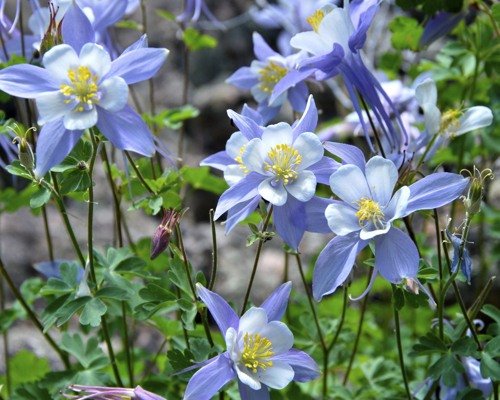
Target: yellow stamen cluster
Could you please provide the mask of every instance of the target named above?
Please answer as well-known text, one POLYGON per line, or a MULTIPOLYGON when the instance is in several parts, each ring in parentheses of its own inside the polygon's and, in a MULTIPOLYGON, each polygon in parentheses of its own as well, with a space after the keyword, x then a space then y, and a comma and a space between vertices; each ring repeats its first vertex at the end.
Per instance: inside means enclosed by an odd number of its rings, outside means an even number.
POLYGON ((242 146, 241 147, 239 150, 239 154, 235 159, 235 160, 238 164, 241 170, 246 174, 250 172, 248 168, 245 165, 242 158, 245 150, 246 148, 246 144, 242 146))
POLYGON ((259 334, 250 334, 246 333, 244 337, 244 346, 241 359, 244 365, 254 373, 256 373, 259 368, 263 370, 273 365, 273 362, 268 359, 274 355, 271 341, 265 337, 263 337, 259 334))
POLYGON ((271 93, 276 85, 288 72, 287 68, 275 62, 271 61, 263 68, 259 71, 260 77, 259 79, 260 83, 259 88, 265 93, 271 93))
POLYGON ((264 165, 264 169, 273 173, 278 179, 282 181, 284 185, 294 181, 299 176, 295 169, 302 161, 302 157, 296 149, 287 144, 278 144, 271 149, 268 153, 268 157, 271 162, 264 165))
POLYGON ((64 102, 69 103, 75 100, 77 101, 76 111, 83 112, 86 108, 86 106, 91 107, 98 101, 98 94, 97 96, 98 88, 97 81, 98 79, 96 75, 92 73, 88 67, 84 66, 78 66, 80 67, 72 68, 69 70, 67 75, 71 83, 69 84, 61 84, 60 89, 61 93, 68 98, 64 102))
POLYGON ((324 10, 323 12, 320 8, 307 18, 307 21, 311 26, 315 32, 318 32, 319 26, 321 23, 325 15, 324 10))
POLYGON ((359 208, 356 214, 360 225, 364 225, 365 223, 369 221, 373 222, 376 226, 380 225, 384 217, 384 214, 381 209, 379 204, 375 201, 371 199, 367 198, 361 198, 357 203, 359 208))
POLYGON ((440 125, 439 132, 442 133, 446 132, 449 128, 458 128, 459 124, 459 118, 461 115, 461 110, 452 109, 447 111, 442 115, 440 125))

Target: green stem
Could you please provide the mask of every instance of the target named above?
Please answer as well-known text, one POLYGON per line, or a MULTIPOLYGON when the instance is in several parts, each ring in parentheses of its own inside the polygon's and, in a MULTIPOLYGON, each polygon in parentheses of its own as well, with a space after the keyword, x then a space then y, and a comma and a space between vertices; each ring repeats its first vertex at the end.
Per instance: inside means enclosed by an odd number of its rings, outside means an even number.
POLYGON ((106 343, 113 372, 116 382, 117 386, 123 387, 123 383, 120 376, 115 355, 112 345, 107 325, 107 320, 104 314, 101 318, 101 326, 104 339, 106 343))
POLYGON ((215 284, 217 272, 218 257, 217 242, 216 231, 214 219, 214 211, 212 208, 209 212, 210 223, 211 227, 212 239, 212 269, 211 273, 210 280, 208 287, 209 290, 213 290, 215 284))
POLYGON ((47 210, 45 206, 42 206, 42 213, 44 225, 44 229, 47 242, 49 256, 49 260, 53 262, 55 258, 54 255, 52 239, 48 222, 47 210))
POLYGON ((264 235, 266 231, 270 221, 273 209, 273 206, 271 205, 264 221, 263 226, 260 232, 261 236, 260 236, 255 257, 250 279, 245 295, 240 314, 241 317, 244 314, 249 298, 253 283, 256 273, 263 245, 265 240, 264 235))
POLYGON ((118 247, 123 247, 122 222, 122 218, 120 204, 120 200, 115 182, 112 176, 111 167, 105 146, 103 145, 101 149, 101 157, 104 163, 106 172, 107 179, 112 192, 112 196, 113 200, 115 217, 117 237, 118 247))
POLYGON ((136 165, 129 152, 128 151, 124 151, 125 154, 127 158, 135 172, 139 180, 144 187, 150 194, 155 195, 156 195, 156 193, 149 185, 146 181, 144 177, 136 165))
POLYGON ((441 243, 441 231, 439 225, 439 216, 436 208, 433 210, 434 218, 435 230, 436 240, 436 244, 438 260, 439 288, 439 292, 440 294, 439 299, 439 303, 437 307, 438 315, 439 337, 442 341, 444 338, 444 302, 440 300, 442 300, 443 285, 444 281, 442 260, 441 243))
MULTIPOLYGON (((12 393, 11 382, 10 364, 9 351, 9 345, 8 330, 6 330, 2 333, 3 339, 3 348, 5 364, 5 379, 7 394, 8 398, 10 398, 12 393)), ((0 275, 0 311, 2 314, 5 310, 5 297, 3 280, 3 275, 0 275)))
POLYGON ((122 300, 121 305, 122 318, 123 338, 123 344, 125 352, 129 382, 130 387, 134 387, 134 377, 133 364, 132 360, 131 351, 133 348, 133 343, 129 340, 127 321, 126 319, 127 317, 126 302, 122 300))
POLYGON ((343 289, 343 303, 341 315, 337 329, 334 337, 328 348, 329 353, 333 348, 337 341, 344 324, 347 307, 348 293, 348 288, 347 284, 346 284, 343 289))
MULTIPOLYGON (((405 389, 408 400, 412 400, 412 396, 410 390, 404 362, 404 355, 402 345, 400 325, 399 317, 399 313, 395 304, 393 304, 396 335, 397 345, 398 349, 399 361, 402 375, 405 389)), ((393 284, 393 291, 395 287, 393 284)))
POLYGON ((365 110, 375 137, 378 146, 382 156, 386 159, 386 156, 377 130, 373 121, 367 105, 364 99, 358 91, 358 95, 363 106, 365 110))
POLYGON ((70 364, 67 356, 59 347, 49 333, 44 331, 44 327, 43 326, 34 312, 28 304, 23 297, 21 293, 17 288, 11 278, 6 269, 2 259, 0 257, 0 272, 10 289, 25 311, 35 326, 45 338, 49 344, 57 353, 60 357, 66 369, 70 370, 70 364))

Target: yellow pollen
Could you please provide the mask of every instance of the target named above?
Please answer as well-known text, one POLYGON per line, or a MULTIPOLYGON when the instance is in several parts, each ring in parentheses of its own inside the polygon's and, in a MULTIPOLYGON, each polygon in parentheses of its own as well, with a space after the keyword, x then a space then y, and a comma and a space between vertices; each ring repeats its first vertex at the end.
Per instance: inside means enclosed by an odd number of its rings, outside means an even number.
POLYGON ((264 170, 271 172, 276 176, 276 178, 282 181, 284 185, 294 181, 299 176, 295 169, 302 161, 302 157, 296 149, 286 144, 278 144, 271 149, 268 153, 268 157, 271 163, 265 163, 264 170))
POLYGON ((265 93, 271 93, 276 85, 288 72, 287 68, 272 61, 270 61, 267 66, 263 68, 259 71, 260 77, 260 83, 259 88, 265 93))
POLYGON ((244 346, 241 360, 246 367, 254 373, 256 373, 259 368, 263 370, 273 365, 273 362, 268 359, 274 355, 271 341, 265 337, 258 334, 250 334, 246 333, 244 337, 244 346))
POLYGON ((67 97, 65 101, 66 103, 70 103, 76 100, 78 103, 75 108, 75 111, 82 112, 86 109, 91 108, 94 104, 98 102, 98 93, 97 76, 91 72, 89 68, 85 66, 80 66, 75 68, 71 68, 67 74, 70 84, 61 84, 60 90, 63 95, 67 97))
POLYGON ((450 128, 458 128, 459 124, 459 118, 462 114, 460 110, 452 109, 447 111, 442 115, 439 129, 440 133, 444 133, 445 132, 450 128))
POLYGON ((247 174, 250 172, 244 163, 242 157, 246 148, 246 144, 245 143, 239 150, 239 154, 235 159, 241 170, 246 174, 247 174))
POLYGON ((319 26, 323 19, 325 15, 324 10, 323 12, 320 8, 312 14, 307 18, 307 21, 311 26, 315 32, 318 32, 319 26))
POLYGON ((379 225, 384 217, 384 213, 381 211, 380 206, 377 202, 371 199, 365 198, 361 198, 357 203, 360 209, 356 213, 356 217, 357 217, 360 225, 364 225, 368 221, 373 222, 376 226, 379 225))

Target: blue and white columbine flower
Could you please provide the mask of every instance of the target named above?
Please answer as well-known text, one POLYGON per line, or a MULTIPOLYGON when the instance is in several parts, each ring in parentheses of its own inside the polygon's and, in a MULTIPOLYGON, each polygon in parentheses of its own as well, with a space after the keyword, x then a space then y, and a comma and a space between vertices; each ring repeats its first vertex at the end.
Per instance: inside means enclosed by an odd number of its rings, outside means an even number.
POLYGON ((271 96, 276 85, 284 78, 291 73, 297 72, 296 67, 300 60, 306 58, 306 52, 301 52, 285 57, 271 49, 259 33, 254 32, 253 36, 254 52, 257 59, 251 63, 250 67, 243 67, 239 69, 227 79, 227 82, 241 89, 250 89, 253 96, 259 105, 258 111, 264 116, 264 122, 271 120, 279 111, 284 102, 288 99, 294 111, 299 112, 303 112, 307 101, 308 93, 307 85, 302 81, 296 83, 271 101, 271 96))
POLYGON ((263 127, 258 125, 248 118, 230 113, 240 130, 231 137, 225 152, 221 152, 204 160, 204 165, 210 165, 223 170, 226 178, 231 186, 220 198, 215 214, 216 219, 229 210, 228 221, 231 228, 256 208, 261 198, 270 202, 274 207, 274 222, 277 232, 287 244, 296 249, 305 231, 324 232, 328 230, 325 222, 321 223, 318 210, 326 207, 327 200, 314 197, 317 183, 327 183, 330 175, 339 164, 330 158, 324 156, 323 144, 313 132, 317 123, 317 109, 311 95, 302 118, 292 126, 286 123, 280 123, 263 127))
POLYGON ((325 295, 333 292, 346 280, 352 269, 357 255, 371 240, 375 244, 375 267, 371 284, 378 273, 392 283, 400 283, 404 280, 412 281, 416 279, 419 263, 419 254, 415 245, 407 234, 393 226, 393 222, 418 210, 434 209, 449 203, 461 195, 467 186, 469 180, 457 174, 447 173, 434 173, 409 186, 404 186, 393 193, 398 179, 398 171, 393 162, 376 155, 365 164, 361 162, 341 166, 330 178, 330 185, 333 193, 341 199, 326 207, 325 216, 331 229, 337 236, 328 243, 319 256, 315 267, 313 281, 313 294, 318 301, 325 295))
POLYGON ((82 26, 75 26, 75 30, 82 28, 78 35, 68 34, 68 44, 55 46, 45 54, 42 63, 44 68, 26 64, 15 65, 0 71, 0 89, 14 96, 24 98, 35 99, 39 115, 39 124, 43 126, 40 132, 36 149, 36 173, 40 178, 52 167, 62 161, 80 138, 85 130, 95 126, 119 149, 133 151, 146 156, 151 156, 155 149, 152 134, 139 115, 127 105, 128 93, 128 85, 151 78, 163 64, 168 54, 168 50, 130 46, 133 50, 127 50, 116 60, 112 61, 108 52, 100 45, 85 42, 86 38, 92 40, 94 35, 89 23, 78 8, 76 11, 81 13, 82 26))
POLYGON ((222 297, 197 283, 198 295, 206 305, 225 339, 227 351, 204 363, 204 366, 191 377, 185 392, 184 400, 209 400, 226 384, 234 379, 238 381, 241 400, 259 399, 264 400, 269 399, 269 388, 282 389, 292 381, 303 382, 312 380, 319 376, 318 366, 310 356, 303 352, 292 348, 294 339, 292 333, 286 325, 280 321, 286 309, 291 288, 291 281, 277 288, 260 307, 252 307, 240 318, 222 297))
POLYGON ((145 400, 165 400, 164 398, 154 393, 145 390, 138 386, 134 389, 130 388, 106 387, 82 385, 72 385, 67 388, 73 393, 64 393, 63 397, 75 400, 96 399, 116 399, 145 400))

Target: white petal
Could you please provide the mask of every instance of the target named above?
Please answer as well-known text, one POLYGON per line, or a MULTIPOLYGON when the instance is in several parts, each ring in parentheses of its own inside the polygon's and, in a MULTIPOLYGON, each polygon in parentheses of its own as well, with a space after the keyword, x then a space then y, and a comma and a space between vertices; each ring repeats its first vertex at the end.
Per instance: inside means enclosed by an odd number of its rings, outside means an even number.
POLYGON ((106 79, 106 80, 99 85, 99 89, 100 89, 102 93, 102 97, 99 101, 98 105, 109 111, 114 112, 119 111, 123 109, 127 103, 128 97, 128 86, 123 78, 116 76, 106 79))
POLYGON ((76 53, 72 47, 66 44, 62 44, 54 47, 47 52, 44 56, 42 62, 45 68, 58 77, 62 80, 67 78, 68 71, 72 68, 78 67, 79 63, 79 59, 76 53))
POLYGON ((258 371, 259 376, 259 380, 264 384, 271 388, 276 389, 282 389, 285 387, 293 380, 294 374, 293 368, 287 363, 282 361, 273 361, 273 366, 261 371, 258 371))
POLYGON ((355 206, 358 201, 363 198, 371 198, 371 195, 365 176, 358 166, 350 164, 342 166, 330 176, 330 185, 333 193, 350 205, 355 206))
POLYGON ((279 144, 286 144, 291 146, 293 141, 293 134, 291 126, 289 124, 282 122, 274 125, 270 125, 265 128, 262 135, 262 141, 264 145, 266 153, 274 147, 279 144))
POLYGON ((93 126, 97 123, 98 117, 97 111, 95 107, 89 110, 81 112, 72 110, 67 113, 64 118, 64 125, 66 129, 71 130, 80 130, 87 129, 93 126))
POLYGON ((396 183, 398 179, 398 170, 392 161, 379 156, 374 156, 367 163, 365 169, 366 180, 368 184, 373 199, 378 202, 380 206, 385 207, 390 201, 396 183))
POLYGON ((466 109, 464 113, 460 119, 460 126, 455 134, 458 135, 474 130, 491 125, 493 120, 493 116, 492 112, 488 107, 482 106, 477 106, 466 109))
POLYGON ((282 181, 277 181, 275 177, 271 177, 259 183, 258 191, 261 196, 272 204, 276 206, 280 206, 285 204, 287 200, 287 191, 283 185, 282 181))
POLYGON ((316 189, 316 184, 317 182, 316 177, 312 171, 301 171, 296 180, 286 185, 285 187, 288 192, 299 201, 306 202, 310 200, 314 196, 316 189))
POLYGON ((336 204, 329 204, 325 210, 325 216, 327 220, 329 226, 332 231, 339 236, 343 236, 348 234, 352 232, 359 231, 361 228, 359 224, 359 221, 356 215, 356 210, 350 206, 344 203, 337 202, 336 204))
POLYGON ((239 156, 242 148, 243 147, 248 143, 248 139, 246 138, 242 132, 238 131, 234 133, 233 133, 226 143, 226 151, 230 157, 234 159, 239 156))
POLYGON ((436 106, 437 100, 437 91, 435 83, 431 78, 427 78, 415 88, 415 96, 419 105, 423 107, 427 105, 432 105, 436 106))
POLYGON ((346 9, 338 7, 332 10, 332 11, 325 15, 319 26, 318 33, 325 42, 330 43, 332 49, 334 43, 340 44, 344 50, 348 50, 349 48, 348 44, 349 38, 354 31, 353 25, 346 9))
POLYGON ((74 104, 69 104, 65 102, 66 97, 59 91, 53 91, 55 92, 50 92, 39 95, 36 99, 36 103, 39 114, 38 122, 40 125, 60 119, 73 108, 74 104))
POLYGON ((238 329, 240 336, 246 333, 252 334, 260 332, 268 323, 268 319, 266 311, 262 308, 254 307, 249 308, 240 319, 239 327, 238 329))
POLYGON ((322 144, 320 140, 317 135, 311 132, 305 132, 298 136, 298 137, 293 144, 293 147, 299 152, 302 157, 302 161, 299 166, 301 170, 306 168, 320 161, 324 154, 324 149, 322 144))
POLYGON ((230 187, 237 183, 247 175, 245 173, 239 164, 228 165, 224 170, 224 178, 230 187))
POLYGON ((100 79, 110 70, 111 66, 111 59, 109 53, 101 46, 97 44, 93 43, 86 43, 82 48, 80 52, 80 64, 89 67, 100 79))
POLYGON ((366 224, 360 232, 360 238, 363 240, 368 240, 373 238, 374 237, 385 234, 388 232, 391 227, 391 222, 385 222, 383 223, 384 225, 382 229, 376 228, 373 223, 369 222, 371 223, 366 224))
POLYGON ((225 336, 226 348, 231 359, 231 360, 236 362, 239 361, 240 355, 239 349, 237 345, 238 335, 236 331, 233 327, 229 327, 226 332, 225 336))
POLYGON ((308 31, 299 33, 292 37, 290 41, 290 45, 295 48, 306 51, 314 55, 321 55, 329 53, 332 49, 333 45, 332 43, 326 43, 324 39, 319 36, 316 32, 312 31, 308 31))
POLYGON ((260 87, 260 83, 259 83, 255 85, 249 90, 257 103, 263 103, 269 96, 270 98, 270 93, 268 92, 264 92, 260 87))
POLYGON ((294 341, 294 337, 292 333, 288 327, 283 323, 279 321, 272 321, 264 327, 259 333, 262 336, 268 339, 272 343, 272 347, 274 355, 280 354, 285 352, 291 349, 294 341))
POLYGON ((260 138, 255 138, 248 142, 246 146, 242 155, 242 159, 243 163, 248 170, 257 172, 261 174, 265 175, 263 168, 265 156, 264 147, 260 138))
POLYGON ((430 104, 422 107, 424 114, 424 121, 426 130, 429 135, 433 135, 439 132, 440 128, 441 120, 441 113, 437 106, 430 104))
POLYGON ((390 221, 400 218, 404 215, 406 210, 410 195, 410 190, 408 186, 403 186, 396 192, 387 206, 383 211, 387 220, 390 221))
POLYGON ((235 364, 235 368, 239 379, 242 383, 250 387, 255 390, 260 390, 261 388, 261 384, 258 378, 255 376, 245 367, 243 365, 235 364))

